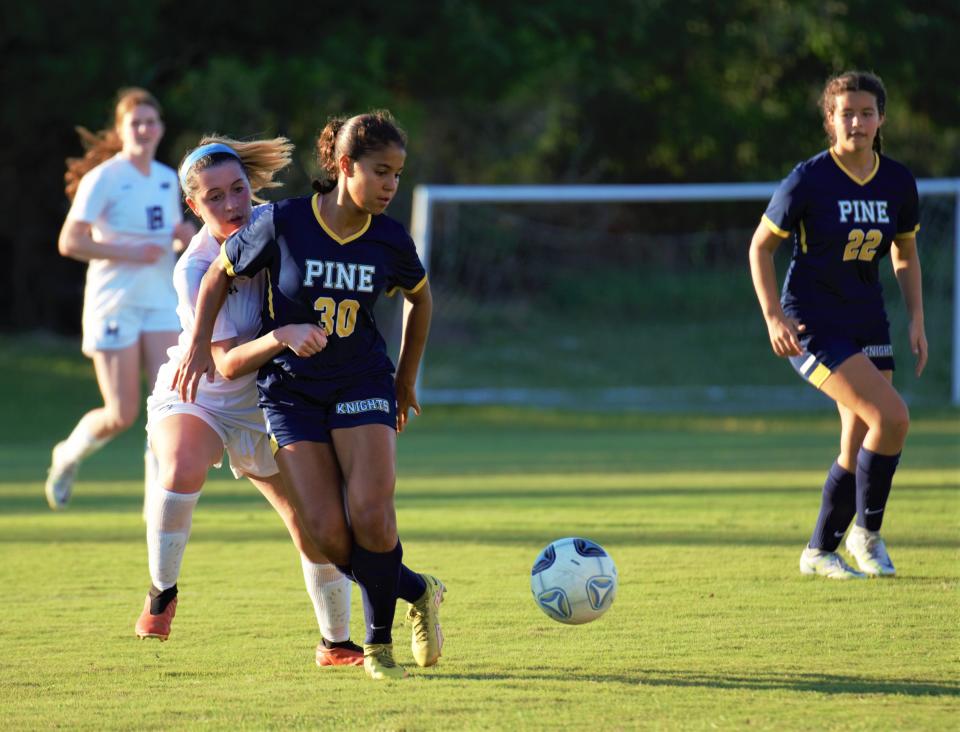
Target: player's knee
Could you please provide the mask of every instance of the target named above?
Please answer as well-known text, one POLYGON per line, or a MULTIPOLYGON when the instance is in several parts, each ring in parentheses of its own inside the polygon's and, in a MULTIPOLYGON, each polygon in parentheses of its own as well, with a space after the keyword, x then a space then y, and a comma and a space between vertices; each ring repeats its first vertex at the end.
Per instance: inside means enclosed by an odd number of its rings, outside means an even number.
POLYGON ((304 556, 310 561, 316 564, 328 563, 326 556, 312 540, 296 519, 295 515, 291 511, 291 516, 282 516, 286 525, 291 538, 297 551, 304 556))
POLYGON ((163 487, 181 492, 194 492, 200 490, 205 482, 208 466, 190 456, 182 459, 164 460, 159 461, 159 473, 158 477, 163 487))
POLYGON ((392 550, 396 543, 397 538, 396 516, 391 502, 389 505, 377 504, 371 504, 351 509, 351 525, 355 536, 360 544, 372 551, 383 552, 392 550))
MULTIPOLYGON (((349 560, 352 541, 344 523, 333 519, 328 512, 311 511, 308 508, 301 520, 303 535, 297 548, 315 562, 314 556, 322 556, 332 563, 343 565, 349 564, 349 560), (314 555, 308 549, 312 546, 314 555)), ((292 537, 297 544, 297 538, 291 531, 292 537)))
POLYGON ((904 402, 900 401, 883 412, 882 417, 881 430, 887 436, 901 442, 905 440, 909 430, 910 422, 909 410, 904 402))
POLYGON ((126 430, 133 426, 139 414, 139 408, 137 404, 125 405, 119 407, 107 408, 104 417, 105 426, 113 435, 126 430))

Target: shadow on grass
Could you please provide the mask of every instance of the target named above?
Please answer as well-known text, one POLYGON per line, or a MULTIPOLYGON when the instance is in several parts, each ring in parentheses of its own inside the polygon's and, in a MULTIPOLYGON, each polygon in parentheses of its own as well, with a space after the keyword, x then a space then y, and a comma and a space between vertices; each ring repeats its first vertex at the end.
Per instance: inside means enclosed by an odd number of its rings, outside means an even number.
POLYGON ((828 694, 932 696, 960 697, 960 682, 914 679, 872 679, 831 674, 761 672, 753 674, 708 674, 700 672, 687 673, 680 671, 672 673, 647 669, 621 675, 601 675, 565 669, 562 676, 525 672, 513 674, 509 673, 444 674, 424 678, 433 681, 507 681, 521 683, 532 681, 556 682, 560 680, 578 683, 609 683, 656 687, 660 686, 673 687, 764 691, 768 690, 806 692, 828 694))
MULTIPOLYGON (((549 498, 553 507, 563 507, 564 499, 581 503, 585 498, 598 501, 613 500, 672 498, 698 500, 709 499, 718 504, 732 497, 745 496, 761 501, 768 496, 791 494, 801 497, 808 494, 812 500, 818 499, 821 487, 812 484, 808 487, 786 486, 751 486, 711 487, 680 485, 665 487, 618 487, 590 488, 586 480, 584 485, 546 486, 541 488, 451 489, 422 489, 399 487, 396 498, 397 505, 401 510, 408 505, 429 505, 436 508, 455 506, 461 507, 467 503, 482 505, 508 502, 512 504, 535 503, 541 507, 545 498, 549 498)), ((142 496, 133 486, 128 494, 114 491, 92 490, 80 483, 75 491, 76 497, 70 507, 71 512, 105 511, 109 512, 130 510, 133 505, 140 511, 142 496)), ((225 506, 235 509, 265 505, 261 496, 249 483, 243 482, 245 492, 215 486, 206 488, 200 500, 205 506, 225 506)), ((42 493, 42 486, 37 484, 37 493, 0 494, 0 514, 45 512, 46 503, 42 493)), ((945 482, 941 484, 919 485, 908 484, 897 486, 897 491, 906 494, 943 493, 953 487, 945 482)))
MULTIPOLYGON (((624 547, 754 547, 795 549, 807 539, 807 534, 772 530, 768 533, 744 532, 735 527, 702 529, 693 528, 683 531, 627 526, 578 527, 573 519, 565 519, 551 529, 540 526, 503 529, 452 528, 424 529, 400 529, 404 543, 465 544, 528 548, 542 546, 562 535, 586 533, 609 548, 624 547)), ((99 544, 143 541, 144 526, 140 516, 140 503, 122 509, 130 518, 107 527, 99 523, 92 527, 86 527, 71 518, 84 514, 75 511, 69 516, 51 515, 45 508, 39 522, 24 526, 8 525, 0 538, 0 544, 45 544, 50 542, 99 544)), ((236 543, 286 539, 286 534, 282 524, 268 505, 252 502, 247 508, 257 518, 243 526, 206 525, 192 533, 190 542, 236 543)), ((927 549, 960 550, 960 541, 950 538, 914 536, 896 540, 897 549, 927 549)))

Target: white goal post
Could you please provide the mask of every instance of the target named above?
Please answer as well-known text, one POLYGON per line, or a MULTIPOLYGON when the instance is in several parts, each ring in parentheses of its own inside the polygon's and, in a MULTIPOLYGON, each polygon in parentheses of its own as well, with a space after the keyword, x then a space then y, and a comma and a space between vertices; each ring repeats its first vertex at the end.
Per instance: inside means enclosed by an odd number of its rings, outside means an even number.
MULTIPOLYGON (((417 185, 414 190, 411 220, 411 233, 424 267, 430 268, 432 206, 437 203, 597 203, 652 202, 659 203, 701 201, 730 201, 769 200, 779 182, 757 183, 663 184, 631 185, 417 185)), ((920 195, 952 196, 954 205, 954 230, 953 234, 954 272, 951 403, 960 406, 960 178, 922 179, 917 182, 920 195)), ((406 304, 404 310, 404 321, 410 306, 406 304)))

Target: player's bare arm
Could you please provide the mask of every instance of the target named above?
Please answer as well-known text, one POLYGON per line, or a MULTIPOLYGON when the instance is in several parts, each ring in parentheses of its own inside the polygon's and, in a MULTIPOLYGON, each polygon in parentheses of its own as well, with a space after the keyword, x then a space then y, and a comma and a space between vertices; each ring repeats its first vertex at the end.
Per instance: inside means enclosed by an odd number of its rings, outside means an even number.
POLYGON ((428 281, 416 292, 404 293, 406 301, 411 305, 404 329, 395 380, 397 399, 397 431, 402 432, 408 420, 408 410, 412 408, 415 414, 419 416, 421 411, 416 394, 416 377, 425 347, 432 316, 432 297, 428 281))
POLYGON ((912 236, 895 239, 891 249, 891 260, 894 272, 902 293, 909 319, 909 339, 911 350, 916 359, 915 372, 918 378, 924 369, 928 356, 928 345, 925 331, 922 292, 921 268, 918 254, 916 238, 912 236))
POLYGON ((176 370, 171 387, 179 392, 181 400, 194 402, 201 377, 205 374, 208 381, 213 382, 216 368, 211 352, 211 338, 217 315, 226 298, 231 278, 220 258, 214 260, 201 282, 197 300, 195 324, 192 338, 176 370))
POLYGON ((153 263, 163 255, 165 248, 158 244, 147 244, 136 246, 119 245, 95 241, 92 237, 92 227, 90 223, 68 219, 62 228, 58 240, 58 252, 63 256, 86 262, 95 259, 110 259, 145 264, 153 263))
POLYGON ((771 231, 766 224, 760 223, 757 228, 752 239, 749 254, 751 273, 755 290, 765 319, 772 348, 776 355, 783 357, 801 355, 801 350, 797 335, 804 330, 804 326, 795 319, 786 316, 779 300, 774 262, 774 254, 782 239, 771 231))
POLYGON ((327 337, 322 328, 314 324, 306 323, 282 326, 261 337, 247 343, 237 345, 237 339, 233 338, 211 344, 211 352, 218 372, 226 379, 230 380, 254 372, 282 351, 288 348, 298 356, 309 357, 323 350, 327 344, 327 337))

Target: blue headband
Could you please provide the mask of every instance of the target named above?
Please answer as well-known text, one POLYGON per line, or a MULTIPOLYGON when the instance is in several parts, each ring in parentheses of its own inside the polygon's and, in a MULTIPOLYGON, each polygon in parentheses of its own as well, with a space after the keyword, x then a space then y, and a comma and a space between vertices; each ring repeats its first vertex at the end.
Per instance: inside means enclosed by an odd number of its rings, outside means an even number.
POLYGON ((186 190, 186 178, 192 167, 202 158, 213 154, 220 153, 228 154, 234 157, 239 161, 240 157, 237 152, 227 145, 220 143, 211 143, 199 146, 189 153, 182 163, 179 170, 179 178, 182 189, 186 190))

